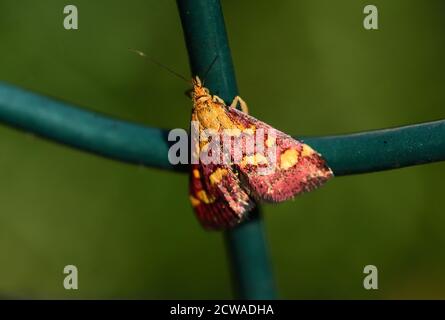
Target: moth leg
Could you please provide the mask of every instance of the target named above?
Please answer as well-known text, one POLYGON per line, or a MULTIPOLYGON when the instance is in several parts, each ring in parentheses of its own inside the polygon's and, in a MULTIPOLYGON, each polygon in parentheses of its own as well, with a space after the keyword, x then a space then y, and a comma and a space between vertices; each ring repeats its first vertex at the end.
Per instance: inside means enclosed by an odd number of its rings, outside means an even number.
POLYGON ((215 102, 218 102, 224 104, 225 104, 224 100, 218 96, 217 95, 213 95, 213 99, 211 99, 215 102))
POLYGON ((248 108, 247 104, 241 97, 237 96, 236 96, 232 102, 230 106, 232 108, 236 108, 236 107, 239 102, 240 108, 241 106, 241 111, 247 114, 248 114, 248 108))

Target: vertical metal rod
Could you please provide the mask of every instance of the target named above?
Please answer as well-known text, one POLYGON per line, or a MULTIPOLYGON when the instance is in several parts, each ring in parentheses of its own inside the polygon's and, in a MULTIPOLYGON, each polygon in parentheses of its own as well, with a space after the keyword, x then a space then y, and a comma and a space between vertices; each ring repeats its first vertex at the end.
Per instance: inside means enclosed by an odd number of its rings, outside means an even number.
MULTIPOLYGON (((205 85, 215 94, 221 97, 227 102, 231 102, 238 92, 235 77, 221 6, 219 0, 177 0, 178 7, 182 23, 192 74, 202 77, 214 59, 218 57, 217 61, 206 76, 205 85)), ((232 230, 226 232, 225 237, 235 285, 236 297, 242 299, 274 299, 276 295, 273 277, 268 254, 262 220, 257 209, 253 214, 251 219, 232 230)))

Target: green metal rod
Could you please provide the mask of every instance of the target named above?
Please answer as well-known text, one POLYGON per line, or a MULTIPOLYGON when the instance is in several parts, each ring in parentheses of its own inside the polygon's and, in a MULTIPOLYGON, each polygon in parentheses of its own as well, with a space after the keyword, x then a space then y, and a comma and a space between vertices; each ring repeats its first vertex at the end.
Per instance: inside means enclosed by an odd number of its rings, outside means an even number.
MULTIPOLYGON (((153 128, 134 123, 124 121, 86 110, 0 82, 0 122, 60 143, 116 160, 169 170, 187 171, 187 166, 172 166, 169 162, 167 156, 170 143, 167 138, 168 130, 153 128)), ((336 176, 378 171, 432 162, 445 160, 445 120, 397 128, 336 136, 304 138, 304 141, 323 154, 336 176)), ((202 76, 213 59, 218 55, 218 61, 206 77, 206 85, 216 94, 229 102, 237 93, 237 89, 219 0, 177 0, 183 26, 192 72, 202 76)), ((249 299, 274 298, 276 295, 261 220, 257 212, 250 221, 225 234, 227 241, 239 297, 249 299)))
POLYGON ((110 158, 126 162, 165 169, 178 170, 185 168, 170 165, 167 155, 169 147, 167 136, 168 131, 156 128, 145 127, 137 124, 123 121, 94 112, 85 110, 75 106, 40 95, 32 93, 23 89, 0 82, 0 121, 6 124, 54 141, 110 158))
POLYGON ((353 134, 302 139, 307 143, 323 154, 336 175, 337 176, 379 171, 445 160, 445 120, 441 120, 432 122, 388 129, 371 131, 353 134))
MULTIPOLYGON (((168 130, 148 127, 124 121, 86 110, 0 82, 0 122, 60 143, 120 161, 171 170, 186 171, 188 166, 173 166, 168 162, 167 154, 170 144, 167 138, 168 130)), ((304 141, 323 154, 336 176, 391 169, 425 163, 445 160, 445 120, 390 129, 366 132, 356 134, 324 137, 305 138, 304 141)), ((233 267, 237 270, 244 281, 238 282, 240 296, 248 298, 274 297, 272 279, 268 275, 268 268, 253 266, 253 262, 265 266, 268 260, 265 254, 260 258, 253 253, 261 251, 264 246, 264 238, 256 236, 262 232, 261 222, 242 225, 226 236, 232 251, 233 267), (254 238, 258 241, 245 241, 254 238)))
MULTIPOLYGON (((0 122, 60 143, 106 157, 120 161, 143 165, 148 167, 187 172, 188 166, 173 166, 169 163, 167 155, 171 143, 167 138, 169 130, 149 127, 117 119, 98 113, 90 111, 13 86, 0 82, 0 122)), ((336 176, 386 170, 445 160, 445 120, 424 123, 397 128, 334 136, 301 138, 323 155, 336 176)))
MULTIPOLYGON (((101 114, 89 111, 0 82, 0 122, 60 143, 120 161, 169 170, 186 171, 188 166, 173 166, 169 163, 167 155, 170 144, 167 138, 168 130, 153 128, 112 118, 101 114)), ((307 138, 303 140, 323 154, 336 176, 385 170, 414 165, 445 160, 445 120, 390 129, 373 131, 347 135, 307 138)), ((226 236, 231 250, 232 264, 237 273, 239 296, 245 298, 271 298, 275 296, 267 255, 264 250, 265 242, 262 233, 261 220, 254 216, 253 223, 244 224, 226 236)), ((189 50, 202 43, 216 52, 222 51, 218 58, 219 64, 215 65, 207 78, 207 86, 228 101, 236 92, 235 81, 221 70, 232 69, 227 46, 220 43, 213 43, 208 39, 187 43, 189 50), (224 51, 228 55, 224 59, 224 51)), ((196 56, 190 56, 194 74, 202 74, 204 69, 214 57, 211 53, 206 59, 199 50, 196 56)), ((201 23, 196 23, 196 18, 190 17, 198 14, 198 9, 183 12, 183 20, 190 19, 196 28, 203 28, 201 23)), ((223 27, 222 16, 211 20, 208 14, 202 19, 209 19, 208 23, 223 27)), ((193 1, 193 6, 197 3, 202 5, 201 10, 211 10, 207 6, 218 1, 193 1)), ((185 9, 192 3, 188 1, 178 1, 178 5, 185 9)), ((219 4, 212 9, 214 15, 219 9, 219 4)), ((186 38, 195 36, 186 33, 186 38)))
MULTIPOLYGON (((238 93, 232 61, 221 6, 219 0, 177 0, 178 8, 180 15, 192 73, 201 77, 210 91, 227 101, 231 101, 238 93)), ((252 218, 233 229, 224 233, 232 269, 233 280, 237 297, 243 299, 272 299, 276 297, 274 282, 265 239, 263 223, 258 208, 252 214, 252 218)))
MULTIPOLYGON (((56 142, 119 161, 143 165, 148 167, 187 172, 188 166, 173 166, 169 163, 167 155, 171 143, 167 138, 169 130, 150 127, 117 119, 98 113, 90 111, 7 84, 0 82, 0 122, 5 124, 56 142)), ((323 154, 329 165, 337 176, 379 171, 445 160, 445 120, 424 123, 395 128, 343 135, 320 137, 306 137, 301 139, 323 154)))

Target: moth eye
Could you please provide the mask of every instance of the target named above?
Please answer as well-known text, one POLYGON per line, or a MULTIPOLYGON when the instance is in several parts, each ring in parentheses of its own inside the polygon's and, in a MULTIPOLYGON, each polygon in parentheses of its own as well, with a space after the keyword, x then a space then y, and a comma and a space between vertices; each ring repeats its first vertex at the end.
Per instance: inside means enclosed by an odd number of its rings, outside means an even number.
POLYGON ((187 97, 192 98, 193 96, 193 89, 189 89, 184 92, 184 93, 187 97))

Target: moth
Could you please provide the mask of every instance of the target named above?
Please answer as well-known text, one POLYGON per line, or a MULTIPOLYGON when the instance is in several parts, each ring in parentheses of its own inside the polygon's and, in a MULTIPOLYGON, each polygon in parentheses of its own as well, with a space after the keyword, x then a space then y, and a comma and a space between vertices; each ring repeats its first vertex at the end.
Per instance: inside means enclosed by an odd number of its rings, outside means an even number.
POLYGON ((247 218, 250 211, 254 208, 257 201, 282 202, 302 193, 310 191, 324 184, 334 174, 320 154, 307 145, 247 114, 247 105, 238 95, 228 107, 220 97, 210 94, 197 75, 192 81, 193 87, 191 94, 193 105, 191 119, 199 133, 192 138, 192 154, 197 160, 190 165, 191 170, 189 188, 191 203, 201 224, 208 229, 220 230, 234 227, 247 218), (235 109, 239 103, 243 112, 235 109), (202 134, 207 131, 211 131, 214 135, 202 134), (203 161, 210 156, 214 161, 203 161), (238 144, 233 142, 238 138, 238 144))
MULTIPOLYGON (((238 95, 229 106, 219 97, 210 93, 197 76, 191 80, 193 88, 190 93, 193 103, 193 107, 191 119, 198 134, 192 134, 192 156, 189 189, 191 203, 200 222, 205 228, 219 230, 234 227, 247 218, 249 213, 255 206, 256 201, 281 202, 292 198, 302 193, 310 191, 324 184, 334 174, 320 154, 307 145, 247 114, 247 105, 238 95), (244 112, 236 109, 238 103, 244 112)), ((128 49, 147 59, 187 82, 186 78, 138 50, 128 49)), ((218 57, 215 58, 205 73, 208 73, 218 57)))

